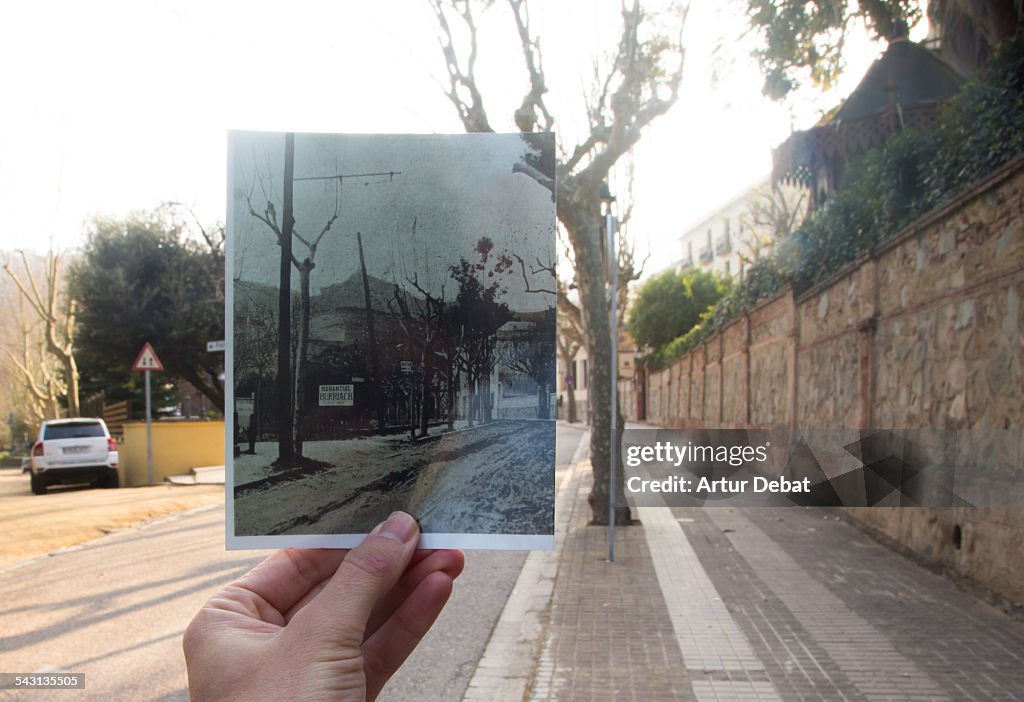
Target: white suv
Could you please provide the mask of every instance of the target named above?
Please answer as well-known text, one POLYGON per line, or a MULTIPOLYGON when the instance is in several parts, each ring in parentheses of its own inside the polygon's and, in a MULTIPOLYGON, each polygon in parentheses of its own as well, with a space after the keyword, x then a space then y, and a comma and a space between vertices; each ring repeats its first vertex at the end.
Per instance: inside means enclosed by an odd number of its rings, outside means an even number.
POLYGON ((114 488, 119 486, 118 469, 118 449, 116 441, 112 438, 103 420, 94 417, 44 421, 31 454, 31 489, 34 494, 44 494, 48 485, 91 482, 101 487, 114 488))

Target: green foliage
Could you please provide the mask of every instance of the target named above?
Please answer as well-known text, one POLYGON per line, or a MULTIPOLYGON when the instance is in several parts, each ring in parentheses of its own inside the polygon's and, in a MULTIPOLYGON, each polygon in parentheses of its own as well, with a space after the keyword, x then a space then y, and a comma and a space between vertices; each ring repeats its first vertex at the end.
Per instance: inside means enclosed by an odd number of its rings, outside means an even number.
POLYGON ((729 291, 730 283, 728 279, 700 270, 692 269, 680 273, 674 270, 669 270, 649 279, 640 287, 636 300, 629 311, 628 331, 639 344, 660 348, 689 330, 700 321, 702 315, 729 291))
POLYGON ((980 179, 1024 150, 1024 32, 1019 32, 998 46, 982 79, 969 84, 947 105, 941 127, 936 133, 934 147, 940 158, 934 159, 934 167, 924 176, 928 199, 936 203, 956 192, 965 184, 980 179))
POLYGON ((781 239, 770 255, 752 263, 742 284, 708 311, 688 333, 662 346, 648 361, 655 367, 663 367, 701 343, 738 316, 789 285, 800 291, 833 275, 909 225, 913 221, 977 182, 1024 151, 1024 34, 1019 33, 999 46, 982 79, 967 85, 945 108, 938 124, 931 131, 906 130, 845 168, 842 187, 832 194, 827 204, 807 219, 800 227, 781 239))
POLYGON ((219 409, 223 407, 223 386, 218 380, 223 355, 206 353, 206 341, 224 338, 223 259, 219 247, 213 250, 193 237, 186 226, 165 210, 146 214, 136 214, 122 220, 101 218, 94 221, 84 249, 71 272, 68 286, 80 306, 77 331, 78 359, 86 391, 105 390, 108 401, 131 398, 134 406, 143 406, 138 398, 142 375, 130 369, 143 344, 151 341, 166 370, 154 377, 155 406, 173 398, 159 396, 168 381, 176 378, 188 381, 209 398, 219 409))
POLYGON ((800 83, 809 80, 816 86, 829 89, 843 69, 842 51, 846 32, 851 20, 858 19, 864 22, 876 39, 890 36, 896 21, 901 20, 912 26, 921 19, 923 3, 913 0, 873 0, 854 3, 847 0, 822 0, 813 3, 783 2, 776 0, 747 0, 747 12, 751 27, 762 35, 765 47, 754 52, 765 79, 762 93, 773 99, 782 99, 800 83))

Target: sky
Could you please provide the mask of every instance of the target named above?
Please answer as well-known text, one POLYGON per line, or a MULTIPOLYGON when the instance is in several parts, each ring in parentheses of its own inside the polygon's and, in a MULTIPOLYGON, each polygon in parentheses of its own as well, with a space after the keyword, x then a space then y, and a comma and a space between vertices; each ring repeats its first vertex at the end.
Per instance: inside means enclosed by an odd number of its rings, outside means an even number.
MULTIPOLYGON (((457 290, 448 269, 462 258, 477 264, 476 244, 484 235, 494 242, 490 271, 501 254, 524 258, 531 289, 555 289, 550 273, 532 271, 535 260, 553 264, 555 213, 550 191, 527 176, 513 172, 513 165, 522 161, 528 148, 518 134, 402 135, 361 135, 297 134, 295 140, 293 201, 296 230, 309 242, 330 222, 331 226, 317 246, 310 283, 313 295, 360 272, 356 234, 360 232, 368 274, 403 287, 416 296, 415 285, 436 297, 452 300, 457 290), (311 180, 340 174, 355 176, 347 179, 311 180)), ((274 203, 275 221, 281 222, 285 139, 282 133, 232 132, 230 144, 232 206, 229 212, 229 231, 233 232, 232 278, 277 286, 281 256, 275 233, 249 212, 249 204, 263 215, 268 200, 274 203)), ((521 270, 514 268, 493 281, 501 283, 501 300, 516 312, 539 311, 554 305, 554 295, 527 293, 521 270)), ((308 248, 296 240, 292 253, 301 261, 308 253, 308 248)), ((299 289, 299 275, 292 274, 292 289, 299 289)))
MULTIPOLYGON (((228 129, 319 132, 447 134, 463 131, 443 88, 446 78, 429 5, 419 0, 380 0, 372 3, 335 0, 301 0, 293 3, 186 0, 94 0, 90 2, 58 1, 4 4, 0 12, 0 90, 6 99, 0 115, 0 202, 6 217, 0 232, 0 250, 81 247, 89 218, 154 208, 164 201, 184 202, 205 221, 225 220, 228 129)), ((634 215, 630 231, 650 271, 679 258, 677 238, 690 222, 768 174, 771 150, 795 128, 807 128, 856 84, 880 48, 854 39, 846 77, 828 96, 809 91, 789 105, 772 104, 760 96, 760 76, 749 53, 754 37, 746 36, 741 4, 693 0, 685 29, 686 69, 680 102, 647 131, 635 150, 634 215)), ((592 81, 593 65, 617 41, 618 3, 611 0, 566 0, 534 4, 532 23, 541 43, 559 139, 569 146, 579 138, 585 115, 583 97, 592 81)), ((502 2, 480 17, 480 58, 477 70, 492 123, 500 131, 515 131, 510 115, 527 88, 516 37, 502 2)), ((611 182, 612 191, 622 196, 628 184, 621 172, 611 182)))

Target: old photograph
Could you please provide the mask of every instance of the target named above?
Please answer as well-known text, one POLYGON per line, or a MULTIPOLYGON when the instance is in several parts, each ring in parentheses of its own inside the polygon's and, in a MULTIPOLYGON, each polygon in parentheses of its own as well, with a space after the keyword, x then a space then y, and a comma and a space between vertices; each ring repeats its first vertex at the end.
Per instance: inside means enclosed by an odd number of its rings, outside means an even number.
POLYGON ((229 135, 228 383, 235 446, 229 472, 229 546, 350 546, 396 509, 420 519, 426 547, 544 548, 553 539, 556 370, 554 140, 551 134, 358 135, 233 132, 229 135))

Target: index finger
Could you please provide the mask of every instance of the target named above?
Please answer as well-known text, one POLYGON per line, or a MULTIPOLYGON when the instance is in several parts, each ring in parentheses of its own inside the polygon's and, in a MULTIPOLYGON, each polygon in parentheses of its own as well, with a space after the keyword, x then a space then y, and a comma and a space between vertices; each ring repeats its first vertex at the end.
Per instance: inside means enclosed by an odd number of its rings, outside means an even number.
POLYGON ((240 587, 261 598, 283 615, 291 609, 311 590, 333 574, 348 553, 348 549, 283 549, 274 553, 234 583, 235 587, 240 587))

